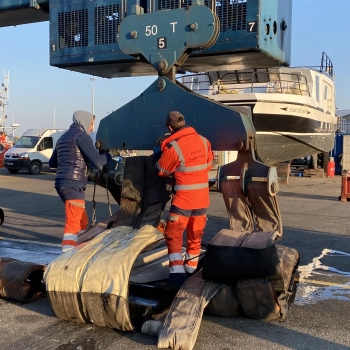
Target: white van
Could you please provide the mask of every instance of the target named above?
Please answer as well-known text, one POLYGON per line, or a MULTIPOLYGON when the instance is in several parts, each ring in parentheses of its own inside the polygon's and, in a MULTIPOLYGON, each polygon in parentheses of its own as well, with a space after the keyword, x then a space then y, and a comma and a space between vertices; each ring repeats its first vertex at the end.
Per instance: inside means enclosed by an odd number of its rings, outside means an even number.
POLYGON ((48 163, 55 147, 58 139, 66 130, 60 129, 50 129, 46 130, 40 129, 30 129, 25 132, 12 148, 11 148, 5 153, 4 160, 4 167, 8 169, 9 172, 14 174, 21 170, 27 170, 32 174, 39 174, 42 169, 49 169, 48 163))

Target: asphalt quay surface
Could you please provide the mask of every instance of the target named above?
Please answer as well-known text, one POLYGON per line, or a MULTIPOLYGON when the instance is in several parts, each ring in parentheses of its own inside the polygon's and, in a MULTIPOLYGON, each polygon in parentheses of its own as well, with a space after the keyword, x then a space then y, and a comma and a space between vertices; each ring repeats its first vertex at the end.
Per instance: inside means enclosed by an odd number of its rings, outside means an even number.
MULTIPOLYGON (((282 322, 266 322, 242 318, 221 318, 204 315, 194 349, 340 349, 350 349, 350 202, 344 203, 339 201, 341 177, 326 179, 291 178, 288 185, 281 185, 278 196, 284 227, 284 235, 280 244, 297 249, 301 255, 299 271, 300 278, 295 299, 286 320, 282 322)), ((23 171, 17 174, 9 174, 6 169, 0 169, 0 207, 5 211, 5 222, 0 228, 0 257, 10 257, 25 261, 47 264, 60 254, 60 244, 64 219, 64 208, 54 188, 54 173, 49 172, 34 176, 23 171)), ((107 349, 157 349, 157 339, 142 334, 139 330, 125 333, 93 325, 68 322, 56 318, 50 308, 47 297, 26 305, 0 298, 0 349, 75 349, 84 350, 107 349)), ((203 241, 208 241, 213 235, 229 225, 221 193, 211 192, 211 205, 208 212, 208 221, 203 241)), ((105 189, 96 187, 97 222, 109 217, 108 203, 105 189)), ((89 184, 86 191, 87 209, 90 219, 92 214, 92 203, 93 185, 89 184)), ((118 206, 110 195, 111 212, 118 211, 118 206)))

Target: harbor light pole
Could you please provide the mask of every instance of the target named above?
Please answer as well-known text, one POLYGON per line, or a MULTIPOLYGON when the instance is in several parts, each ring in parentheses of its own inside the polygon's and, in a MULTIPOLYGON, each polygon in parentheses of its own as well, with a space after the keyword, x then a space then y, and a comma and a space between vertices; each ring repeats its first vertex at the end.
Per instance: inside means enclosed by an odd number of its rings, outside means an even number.
POLYGON ((54 121, 53 126, 54 124, 54 130, 56 128, 55 124, 56 114, 55 110, 56 108, 56 104, 53 104, 54 111, 53 114, 54 121))
POLYGON ((95 80, 94 76, 91 78, 90 79, 92 82, 92 114, 95 115, 94 110, 94 80, 95 80))

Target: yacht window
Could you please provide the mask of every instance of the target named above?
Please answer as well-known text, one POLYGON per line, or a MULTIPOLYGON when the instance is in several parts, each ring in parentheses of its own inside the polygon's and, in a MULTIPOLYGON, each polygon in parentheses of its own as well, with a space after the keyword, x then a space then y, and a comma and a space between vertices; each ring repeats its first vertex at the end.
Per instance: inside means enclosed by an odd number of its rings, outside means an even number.
POLYGON ((306 84, 307 84, 307 82, 306 77, 302 75, 298 75, 299 82, 306 84))
POLYGON ((229 83, 234 84, 234 83, 238 83, 238 74, 236 73, 226 73, 228 74, 224 74, 221 78, 222 81, 227 84, 229 83))
POLYGON ((268 72, 258 72, 257 75, 257 82, 261 83, 265 83, 269 82, 269 76, 268 72))
POLYGON ((328 93, 327 97, 328 101, 328 109, 330 109, 330 111, 333 107, 333 103, 332 98, 333 94, 332 91, 332 87, 330 86, 328 86, 328 93))
POLYGON ((238 78, 240 83, 251 83, 252 81, 252 72, 248 72, 244 73, 240 73, 238 74, 238 78))
POLYGON ((324 100, 327 100, 328 96, 328 87, 329 86, 325 85, 324 90, 324 100))
POLYGON ((270 73, 270 79, 271 83, 273 81, 278 81, 280 78, 279 73, 270 73))
POLYGON ((302 77, 300 72, 291 72, 290 75, 291 81, 295 82, 299 82, 300 81, 300 77, 302 77))
POLYGON ((319 89, 320 91, 319 87, 320 81, 319 76, 316 76, 316 101, 318 102, 320 101, 319 97, 320 93, 319 89))
POLYGON ((331 100, 332 100, 332 94, 333 96, 332 92, 332 88, 333 87, 329 86, 328 99, 331 100))
POLYGON ((198 76, 194 76, 192 82, 192 90, 199 90, 200 87, 199 82, 199 78, 198 76))

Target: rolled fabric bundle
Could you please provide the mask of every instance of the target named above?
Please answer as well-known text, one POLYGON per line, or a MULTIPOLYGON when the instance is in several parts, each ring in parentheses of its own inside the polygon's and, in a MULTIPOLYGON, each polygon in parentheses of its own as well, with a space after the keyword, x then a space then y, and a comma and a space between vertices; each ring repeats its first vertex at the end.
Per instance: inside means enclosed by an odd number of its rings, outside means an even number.
POLYGON ((221 289, 215 294, 206 307, 204 311, 205 313, 213 316, 226 317, 233 317, 242 316, 237 300, 236 292, 234 286, 223 285, 221 289))
POLYGON ((281 308, 278 303, 277 297, 271 282, 264 278, 257 278, 253 279, 241 280, 237 282, 236 290, 237 300, 240 308, 244 315, 249 318, 258 319, 269 321, 278 319, 282 316, 281 312, 281 308))
POLYGON ((0 258, 0 296, 4 298, 10 299, 26 303, 36 300, 39 298, 46 296, 45 285, 43 281, 43 274, 45 269, 45 265, 36 264, 29 262, 25 262, 10 258, 0 258))
POLYGON ((206 254, 202 274, 204 279, 231 285, 237 280, 255 278, 263 278, 275 274, 279 266, 279 260, 276 247, 274 243, 275 238, 278 236, 278 232, 262 232, 242 233, 224 229, 211 239, 207 246, 206 254))

